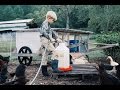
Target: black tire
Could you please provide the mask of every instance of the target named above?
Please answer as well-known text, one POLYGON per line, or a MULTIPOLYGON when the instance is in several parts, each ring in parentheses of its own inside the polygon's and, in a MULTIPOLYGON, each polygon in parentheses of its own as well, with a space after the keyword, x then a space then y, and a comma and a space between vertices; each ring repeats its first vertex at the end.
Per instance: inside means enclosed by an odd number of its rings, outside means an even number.
MULTIPOLYGON (((22 64, 29 66, 31 64, 33 56, 32 58, 32 56, 28 57, 30 56, 18 56, 19 63, 22 64)), ((24 53, 22 54, 26 53, 31 54, 32 52, 30 48, 26 46, 24 46, 21 48, 20 49, 18 53, 24 53)))

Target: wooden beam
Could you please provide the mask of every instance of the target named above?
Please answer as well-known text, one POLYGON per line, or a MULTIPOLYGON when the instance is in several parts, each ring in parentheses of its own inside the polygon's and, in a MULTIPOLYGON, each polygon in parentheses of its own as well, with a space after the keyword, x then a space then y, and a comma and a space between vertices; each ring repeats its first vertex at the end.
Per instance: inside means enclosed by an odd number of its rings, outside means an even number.
MULTIPOLYGON (((81 35, 82 34, 78 35, 79 44, 81 41, 81 35)), ((80 48, 81 44, 79 47, 79 53, 81 48, 81 46, 80 48)))
POLYGON ((97 74, 98 76, 99 73, 95 66, 98 65, 94 63, 90 63, 88 64, 74 64, 72 65, 73 69, 72 71, 61 73, 59 73, 64 75, 65 74, 83 74, 81 75, 90 74, 97 74))
MULTIPOLYGON (((118 46, 118 44, 106 44, 106 46, 93 48, 88 50, 89 51, 87 52, 92 51, 103 49, 113 47, 118 46)), ((66 46, 69 48, 73 48, 81 45, 81 42, 73 45, 66 46)))
POLYGON ((60 32, 72 33, 76 33, 81 34, 79 33, 84 34, 93 34, 93 32, 84 30, 85 29, 67 29, 66 31, 66 28, 51 28, 54 30, 60 32))
POLYGON ((67 42, 68 40, 67 45, 69 45, 69 39, 70 33, 67 33, 67 42))
MULTIPOLYGON (((90 37, 88 33, 88 37, 87 37, 87 43, 89 43, 89 38, 90 37)), ((86 47, 87 48, 87 52, 89 52, 89 45, 87 44, 87 47, 86 47), (88 47, 88 48, 87 47, 88 47)))
POLYGON ((104 49, 114 47, 117 45, 110 45, 106 46, 100 47, 89 49, 89 52, 92 51, 104 49))
POLYGON ((63 32, 62 35, 62 41, 64 41, 64 37, 65 37, 63 32))
POLYGON ((33 53, 31 54, 25 53, 27 54, 23 53, 12 53, 12 56, 18 56, 16 57, 20 56, 22 57, 29 56, 27 57, 33 56, 38 54, 33 53))
POLYGON ((114 44, 110 44, 100 43, 87 43, 89 44, 100 45, 110 45, 119 46, 119 43, 114 44))

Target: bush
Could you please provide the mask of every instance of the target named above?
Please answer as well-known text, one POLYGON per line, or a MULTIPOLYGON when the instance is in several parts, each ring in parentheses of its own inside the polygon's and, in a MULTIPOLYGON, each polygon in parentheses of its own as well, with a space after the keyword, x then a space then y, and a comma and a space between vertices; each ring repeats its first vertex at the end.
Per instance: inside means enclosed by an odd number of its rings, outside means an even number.
MULTIPOLYGON (((113 58, 114 59, 118 61, 119 60, 120 60, 120 52, 119 54, 120 50, 120 32, 110 32, 108 33, 96 35, 96 39, 95 40, 100 43, 112 44, 119 43, 119 46, 109 48, 105 49, 104 50, 105 54, 107 55, 111 55, 113 58)), ((120 62, 120 61, 119 61, 119 62, 120 62)))

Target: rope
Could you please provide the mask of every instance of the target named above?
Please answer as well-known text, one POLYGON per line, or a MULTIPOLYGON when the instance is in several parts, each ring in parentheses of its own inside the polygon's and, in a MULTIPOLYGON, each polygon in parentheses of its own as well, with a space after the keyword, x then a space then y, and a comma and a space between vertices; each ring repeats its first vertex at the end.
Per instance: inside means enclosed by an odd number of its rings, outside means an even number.
POLYGON ((33 79, 28 85, 32 85, 35 80, 37 77, 40 71, 42 64, 43 61, 45 56, 46 51, 46 47, 45 46, 45 50, 42 57, 41 63, 37 72, 34 78, 33 79))

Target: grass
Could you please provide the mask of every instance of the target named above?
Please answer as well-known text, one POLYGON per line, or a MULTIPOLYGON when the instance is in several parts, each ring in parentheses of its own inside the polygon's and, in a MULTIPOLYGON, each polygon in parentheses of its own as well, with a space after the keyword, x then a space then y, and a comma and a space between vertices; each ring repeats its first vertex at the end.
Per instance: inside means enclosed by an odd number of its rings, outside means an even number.
MULTIPOLYGON (((92 51, 87 54, 89 57, 90 61, 92 61, 96 59, 97 58, 105 57, 105 54, 103 50, 94 50, 96 51, 92 51)), ((89 49, 94 48, 97 46, 93 44, 89 44, 89 49)), ((89 42, 91 43, 95 43, 97 42, 93 39, 90 39, 89 42)))
POLYGON ((15 43, 17 42, 13 41, 12 40, 12 45, 10 41, 0 41, 0 53, 3 52, 3 53, 10 52, 10 44, 11 46, 11 50, 13 50, 16 46, 15 47, 16 44, 15 43))
POLYGON ((106 56, 103 51, 104 50, 98 50, 90 52, 87 54, 89 56, 89 60, 92 61, 96 60, 97 58, 101 58, 106 56))

